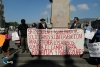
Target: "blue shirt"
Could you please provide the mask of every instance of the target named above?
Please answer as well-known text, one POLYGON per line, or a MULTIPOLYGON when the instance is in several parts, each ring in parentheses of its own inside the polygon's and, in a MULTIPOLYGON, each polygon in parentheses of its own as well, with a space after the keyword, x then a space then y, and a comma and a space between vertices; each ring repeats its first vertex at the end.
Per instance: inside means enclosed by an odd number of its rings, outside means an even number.
POLYGON ((91 26, 85 26, 84 29, 90 31, 93 29, 91 26))
POLYGON ((97 30, 96 35, 97 38, 100 38, 100 30, 97 30))

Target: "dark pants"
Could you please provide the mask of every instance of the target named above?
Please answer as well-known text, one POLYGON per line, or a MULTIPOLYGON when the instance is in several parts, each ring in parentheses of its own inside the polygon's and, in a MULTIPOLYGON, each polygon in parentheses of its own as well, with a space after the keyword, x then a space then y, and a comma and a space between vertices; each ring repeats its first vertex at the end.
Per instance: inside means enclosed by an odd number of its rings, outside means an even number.
POLYGON ((5 40, 5 41, 2 47, 2 51, 7 52, 9 48, 9 40, 5 40))
POLYGON ((27 38, 28 37, 21 37, 21 46, 22 50, 28 50, 27 38))
POLYGON ((2 47, 2 54, 5 56, 9 56, 10 54, 9 44, 9 40, 5 40, 5 41, 2 47))

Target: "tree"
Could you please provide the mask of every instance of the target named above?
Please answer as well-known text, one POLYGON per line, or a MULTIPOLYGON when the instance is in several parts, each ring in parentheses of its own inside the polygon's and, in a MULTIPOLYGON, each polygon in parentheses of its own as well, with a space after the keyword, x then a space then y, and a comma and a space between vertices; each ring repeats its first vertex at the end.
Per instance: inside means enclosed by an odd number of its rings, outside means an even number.
POLYGON ((17 26, 20 25, 16 22, 9 22, 9 25, 12 26, 17 26))

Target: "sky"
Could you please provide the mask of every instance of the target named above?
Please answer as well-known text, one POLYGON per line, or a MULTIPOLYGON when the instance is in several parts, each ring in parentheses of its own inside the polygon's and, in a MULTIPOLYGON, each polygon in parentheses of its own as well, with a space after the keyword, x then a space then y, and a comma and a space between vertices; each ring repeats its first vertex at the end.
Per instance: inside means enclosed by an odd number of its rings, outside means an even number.
MULTIPOLYGON (((39 22, 42 17, 44 18, 48 18, 46 17, 50 16, 51 12, 51 2, 50 4, 49 0, 2 0, 2 2, 4 5, 4 14, 6 22, 12 22, 16 21, 16 22, 20 23, 21 18, 22 19, 25 19, 27 23, 39 22)), ((73 19, 74 17, 85 18, 96 18, 100 17, 100 12, 99 14, 100 10, 100 0, 69 0, 70 6, 70 19, 73 19)))

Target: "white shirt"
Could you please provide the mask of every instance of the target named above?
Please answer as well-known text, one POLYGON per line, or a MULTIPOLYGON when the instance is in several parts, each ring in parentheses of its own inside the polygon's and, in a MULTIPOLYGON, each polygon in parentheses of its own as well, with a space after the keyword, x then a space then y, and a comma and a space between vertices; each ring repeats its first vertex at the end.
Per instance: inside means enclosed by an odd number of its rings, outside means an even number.
POLYGON ((45 24, 42 24, 44 28, 45 28, 45 24))

